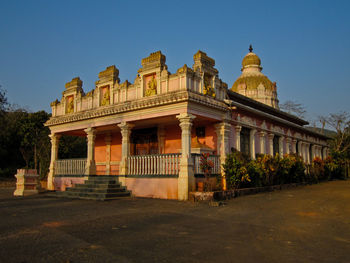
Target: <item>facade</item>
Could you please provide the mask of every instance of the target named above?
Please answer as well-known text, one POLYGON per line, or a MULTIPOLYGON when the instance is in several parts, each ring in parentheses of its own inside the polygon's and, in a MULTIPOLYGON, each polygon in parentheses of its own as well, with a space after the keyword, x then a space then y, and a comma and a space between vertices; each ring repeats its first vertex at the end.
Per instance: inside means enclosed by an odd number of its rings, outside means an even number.
POLYGON ((223 173, 220 168, 231 148, 246 152, 253 158, 259 153, 266 154, 278 154, 298 153, 308 164, 316 155, 324 158, 328 155, 327 137, 304 128, 307 122, 279 110, 276 85, 261 73, 260 58, 250 50, 243 60, 242 76, 238 78, 231 90, 219 77, 214 60, 201 50, 195 54, 192 68, 185 65, 172 74, 167 69, 165 56, 159 51, 151 54, 142 60, 140 68, 133 83, 118 80, 119 70, 113 65, 99 73, 95 88, 86 94, 82 88, 82 81, 76 77, 66 84, 61 101, 51 102, 52 116, 46 124, 51 130, 52 151, 48 184, 49 189, 63 190, 67 187, 82 182, 91 175, 117 175, 121 183, 136 196, 183 200, 187 200, 189 192, 196 189, 196 175, 201 174, 199 159, 201 153, 209 153, 215 165, 213 173, 223 173), (78 160, 57 160, 59 138, 63 134, 87 137, 87 158, 78 160))

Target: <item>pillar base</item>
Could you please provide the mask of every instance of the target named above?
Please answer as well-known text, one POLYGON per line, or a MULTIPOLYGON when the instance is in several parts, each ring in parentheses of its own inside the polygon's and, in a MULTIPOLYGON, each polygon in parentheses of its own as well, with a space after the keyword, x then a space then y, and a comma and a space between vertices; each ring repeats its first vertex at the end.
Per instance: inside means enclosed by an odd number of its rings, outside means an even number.
POLYGON ((89 164, 88 162, 85 170, 85 175, 96 175, 96 166, 94 161, 90 161, 89 164))

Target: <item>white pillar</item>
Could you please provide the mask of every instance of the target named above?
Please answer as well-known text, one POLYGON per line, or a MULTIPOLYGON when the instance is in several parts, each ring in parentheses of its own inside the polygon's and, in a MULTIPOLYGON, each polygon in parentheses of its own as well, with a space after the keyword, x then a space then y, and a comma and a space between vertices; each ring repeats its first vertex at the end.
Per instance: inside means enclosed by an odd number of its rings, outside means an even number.
POLYGON ((59 139, 61 136, 61 135, 53 133, 52 133, 49 135, 51 140, 51 156, 49 172, 47 182, 47 186, 48 190, 54 190, 54 184, 53 182, 55 174, 55 163, 58 157, 58 153, 59 139))
POLYGON ((87 160, 85 171, 85 175, 95 175, 96 173, 96 168, 94 152, 95 148, 94 150, 95 143, 96 131, 94 128, 88 128, 84 130, 86 132, 87 136, 87 160))
POLYGON ((284 144, 283 146, 284 142, 284 138, 285 137, 281 136, 279 138, 279 153, 280 157, 283 157, 284 151, 284 144))
POLYGON ((286 139, 286 154, 290 154, 291 139, 292 138, 288 137, 286 139))
POLYGON ((318 157, 317 150, 317 146, 316 145, 312 145, 311 147, 312 155, 312 159, 314 159, 317 155, 318 157))
POLYGON ((193 164, 191 154, 191 131, 193 120, 195 117, 193 114, 182 113, 176 116, 180 122, 181 132, 182 130, 181 137, 182 148, 181 153, 180 168, 178 182, 178 200, 188 200, 188 192, 195 190, 195 181, 193 169, 193 164))
POLYGON ((322 158, 324 161, 327 157, 327 147, 323 147, 322 152, 322 158))
POLYGON ((292 139, 291 143, 292 153, 295 154, 297 153, 296 148, 297 140, 296 139, 292 139))
POLYGON ((303 157, 303 143, 300 141, 298 141, 298 154, 302 159, 303 157))
POLYGON ((105 135, 106 151, 106 166, 105 175, 110 175, 111 171, 110 170, 111 151, 111 143, 112 139, 111 134, 109 134, 109 133, 105 135))
POLYGON ((305 149, 306 159, 306 163, 309 164, 311 163, 310 158, 310 151, 309 153, 310 147, 310 143, 305 143, 305 149))
POLYGON ((269 146, 269 153, 272 157, 274 155, 273 146, 273 142, 274 134, 270 133, 268 134, 269 146))
POLYGON ((259 137, 259 142, 260 150, 260 154, 265 154, 266 152, 266 139, 265 137, 266 133, 262 131, 261 131, 258 133, 259 137))
POLYGON ((255 158, 255 135, 257 131, 256 129, 251 129, 250 132, 250 151, 251 159, 254 160, 255 158))
POLYGON ((236 126, 235 127, 235 149, 238 151, 242 150, 240 148, 240 134, 242 127, 238 125, 236 126))
POLYGON ((132 124, 124 122, 118 124, 119 129, 120 127, 122 138, 122 153, 120 165, 119 180, 119 182, 125 185, 125 177, 128 173, 128 167, 127 158, 130 154, 130 139, 131 129, 135 126, 132 124))
MULTIPOLYGON (((231 125, 227 122, 223 122, 215 125, 218 140, 218 144, 220 142, 218 154, 220 154, 220 160, 221 168, 224 163, 225 165, 226 157, 226 156, 229 152, 229 138, 231 131, 231 125)), ((222 183, 223 190, 226 190, 226 181, 225 174, 223 169, 221 169, 222 183)))

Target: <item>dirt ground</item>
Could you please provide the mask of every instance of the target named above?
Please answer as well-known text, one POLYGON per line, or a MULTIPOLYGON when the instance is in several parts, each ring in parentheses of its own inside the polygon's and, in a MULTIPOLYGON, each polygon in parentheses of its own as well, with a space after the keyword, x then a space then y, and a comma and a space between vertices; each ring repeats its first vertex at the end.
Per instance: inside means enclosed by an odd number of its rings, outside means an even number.
POLYGON ((241 197, 228 201, 225 206, 211 207, 206 203, 197 203, 135 198, 124 198, 114 201, 102 202, 53 198, 44 194, 21 198, 12 196, 14 188, 0 188, 0 262, 350 262, 350 180, 328 182, 310 186, 303 186, 286 190, 241 197))

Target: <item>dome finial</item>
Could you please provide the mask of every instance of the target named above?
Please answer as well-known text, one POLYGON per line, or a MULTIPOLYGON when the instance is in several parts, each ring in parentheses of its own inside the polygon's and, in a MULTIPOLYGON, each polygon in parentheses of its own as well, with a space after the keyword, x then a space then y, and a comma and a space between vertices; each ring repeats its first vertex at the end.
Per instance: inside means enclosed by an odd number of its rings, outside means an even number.
POLYGON ((249 50, 251 53, 253 50, 252 45, 250 43, 249 50))

